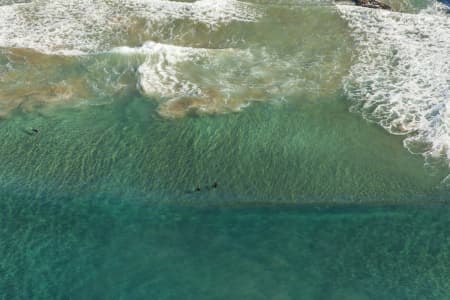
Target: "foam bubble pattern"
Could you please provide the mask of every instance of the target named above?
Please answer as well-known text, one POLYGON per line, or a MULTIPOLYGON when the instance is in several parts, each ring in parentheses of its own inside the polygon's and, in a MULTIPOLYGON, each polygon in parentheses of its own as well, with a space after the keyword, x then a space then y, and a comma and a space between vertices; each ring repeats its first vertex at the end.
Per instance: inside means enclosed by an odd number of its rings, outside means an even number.
POLYGON ((186 47, 152 42, 148 42, 139 48, 124 47, 116 48, 111 51, 126 55, 142 55, 146 58, 144 62, 138 69, 139 85, 143 93, 160 102, 160 112, 163 116, 174 117, 184 116, 189 111, 195 111, 201 113, 224 113, 232 111, 239 111, 254 101, 282 100, 286 97, 307 94, 311 99, 324 94, 334 86, 333 82, 336 78, 340 78, 339 61, 323 62, 318 60, 313 64, 308 64, 308 58, 300 51, 294 55, 284 56, 263 47, 255 49, 249 48, 244 50, 231 48, 219 49, 213 49, 186 47), (327 63, 334 65, 334 69, 327 67, 327 63))
POLYGON ((351 110, 361 113, 366 119, 377 122, 391 133, 405 135, 404 145, 412 152, 424 154, 427 158, 450 158, 450 18, 437 10, 429 9, 418 14, 405 14, 343 5, 339 5, 338 9, 353 31, 353 36, 359 48, 356 55, 356 60, 344 82, 345 91, 353 101, 351 110))
POLYGON ((139 86, 144 94, 158 100, 161 104, 160 113, 165 116, 172 117, 183 116, 190 110, 201 112, 213 113, 240 110, 242 106, 246 106, 247 99, 243 97, 235 97, 237 92, 243 89, 234 85, 230 79, 236 72, 243 71, 249 66, 243 66, 242 60, 251 61, 250 51, 229 48, 225 49, 212 49, 187 47, 151 42, 147 42, 141 47, 136 48, 126 47, 115 48, 112 52, 116 52, 125 55, 144 55, 146 61, 138 68, 139 80, 139 86))
POLYGON ((146 56, 146 61, 139 67, 138 72, 140 75, 140 86, 147 95, 156 95, 162 97, 173 97, 174 93, 195 96, 203 96, 200 88, 195 84, 187 80, 178 79, 182 76, 175 68, 176 64, 186 61, 194 62, 207 56, 209 52, 213 50, 199 48, 185 47, 163 44, 152 42, 147 42, 140 48, 122 47, 116 48, 112 50, 113 53, 130 54, 141 54, 146 56))
POLYGON ((116 34, 128 26, 132 19, 141 18, 148 22, 169 22, 175 19, 187 19, 197 22, 208 24, 213 28, 221 24, 235 21, 248 22, 256 20, 258 16, 258 12, 254 6, 234 0, 200 0, 193 3, 155 0, 114 0, 110 1, 102 0, 95 1, 89 0, 57 0, 53 1, 43 0, 36 0, 30 3, 0 6, 0 47, 32 48, 42 52, 73 55, 109 50, 116 34))

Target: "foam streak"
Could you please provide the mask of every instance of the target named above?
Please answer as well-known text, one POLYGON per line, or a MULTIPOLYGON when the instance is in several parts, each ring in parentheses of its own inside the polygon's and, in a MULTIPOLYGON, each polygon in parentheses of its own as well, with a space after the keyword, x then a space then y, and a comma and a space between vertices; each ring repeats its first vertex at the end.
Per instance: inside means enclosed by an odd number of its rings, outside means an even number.
POLYGON ((450 160, 450 17, 430 10, 415 14, 403 14, 342 5, 337 7, 353 31, 353 35, 359 47, 357 54, 357 63, 353 65, 350 74, 345 80, 345 90, 353 102, 351 110, 359 112, 366 118, 378 123, 393 134, 402 134, 407 136, 403 144, 412 152, 424 154, 426 158, 444 157, 450 160))
POLYGON ((208 24, 213 28, 219 24, 235 21, 249 22, 254 20, 259 16, 253 5, 233 0, 203 0, 192 3, 155 0, 114 0, 110 1, 102 0, 95 1, 89 0, 56 0, 52 1, 44 0, 36 0, 31 3, 4 6, 0 6, 0 47, 31 48, 47 53, 78 55, 84 52, 89 53, 108 50, 115 45, 114 40, 117 33, 125 29, 133 19, 140 18, 148 22, 162 22, 177 19, 189 19, 193 21, 208 24))

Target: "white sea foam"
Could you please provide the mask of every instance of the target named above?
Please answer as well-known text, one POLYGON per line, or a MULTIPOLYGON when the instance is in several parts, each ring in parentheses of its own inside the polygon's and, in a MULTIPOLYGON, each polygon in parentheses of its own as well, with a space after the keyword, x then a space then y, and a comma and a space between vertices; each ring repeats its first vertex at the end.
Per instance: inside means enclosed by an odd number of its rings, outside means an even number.
POLYGON ((407 135, 403 143, 412 152, 421 153, 428 158, 441 157, 450 158, 450 17, 429 9, 418 14, 405 14, 380 10, 367 9, 359 7, 340 5, 338 9, 351 28, 359 49, 356 53, 356 62, 352 67, 349 75, 344 81, 345 90, 353 102, 351 110, 360 112, 365 118, 377 122, 391 133, 407 135))
MULTIPOLYGON (((240 110, 243 106, 247 105, 247 99, 233 99, 231 94, 236 92, 238 88, 232 88, 233 84, 228 80, 226 72, 221 72, 217 69, 220 59, 229 59, 230 64, 233 60, 244 60, 249 58, 249 51, 230 49, 211 49, 186 47, 152 42, 148 42, 139 48, 124 47, 114 48, 111 52, 126 55, 143 55, 145 59, 144 63, 138 68, 139 80, 139 85, 143 93, 156 99, 161 103, 160 114, 170 117, 184 116, 189 110, 210 113, 240 110)), ((236 71, 231 63, 227 68, 236 71)))
POLYGON ((116 48, 111 51, 125 55, 142 55, 145 60, 138 69, 139 83, 142 92, 161 103, 160 113, 166 116, 182 116, 193 110, 206 113, 221 113, 240 110, 251 102, 277 100, 292 96, 306 96, 310 99, 326 95, 330 90, 335 91, 342 75, 345 64, 341 62, 339 56, 335 57, 331 54, 328 58, 317 59, 311 63, 311 57, 300 51, 292 55, 281 55, 275 51, 271 51, 263 47, 244 49, 213 49, 186 47, 150 42, 138 48, 124 47, 116 48), (336 68, 328 68, 331 64, 336 68))
POLYGON ((151 42, 146 42, 143 46, 138 48, 124 47, 114 48, 112 52, 128 55, 137 54, 141 54, 146 56, 146 61, 139 67, 138 71, 140 75, 140 86, 145 94, 153 96, 174 98, 181 95, 186 96, 202 96, 203 94, 200 88, 194 83, 188 80, 181 79, 182 75, 176 68, 178 63, 185 62, 195 63, 198 60, 205 57, 210 52, 215 50, 203 49, 170 45, 151 42))
POLYGON ((175 19, 188 19, 196 22, 208 24, 213 28, 218 24, 236 21, 248 22, 253 21, 258 17, 258 13, 254 6, 234 0, 201 0, 192 3, 156 0, 60 0, 36 0, 30 3, 0 6, 0 47, 32 48, 42 52, 74 55, 86 52, 106 51, 110 48, 117 33, 127 28, 131 20, 137 18, 143 19, 147 22, 160 23, 164 21, 170 22, 175 19))
MULTIPOLYGON (((45 53, 72 55, 84 53, 115 52, 120 57, 127 55, 140 56, 131 59, 133 66, 130 70, 135 71, 135 63, 140 65, 137 69, 139 87, 142 93, 159 102, 161 114, 168 116, 181 116, 190 111, 212 113, 220 113, 239 110, 254 101, 279 101, 290 97, 300 99, 315 99, 335 91, 341 83, 341 79, 349 64, 346 43, 348 36, 344 22, 331 9, 327 12, 336 26, 330 25, 309 26, 316 19, 307 11, 295 11, 296 25, 279 25, 286 43, 282 45, 271 43, 274 37, 270 30, 267 37, 254 41, 252 36, 253 26, 236 33, 236 40, 243 41, 248 38, 248 43, 234 42, 234 35, 230 37, 229 32, 224 36, 221 25, 228 22, 254 22, 262 15, 271 13, 262 6, 231 0, 202 0, 194 2, 183 2, 152 0, 99 0, 92 2, 85 0, 67 2, 62 0, 50 1, 36 0, 29 4, 17 4, 0 8, 0 47, 33 48, 45 53), (322 30, 320 43, 315 37, 315 32, 322 30), (144 40, 159 41, 146 43, 142 46, 144 40), (142 29, 153 32, 143 34, 142 29), (237 47, 225 49, 219 47, 237 47)), ((112 59, 113 64, 121 60, 107 55, 98 57, 98 61, 112 59)), ((96 84, 104 78, 100 75, 89 86, 96 91, 96 84)), ((93 70, 102 69, 102 66, 93 66, 93 70)), ((263 19, 261 31, 267 26, 263 19)), ((286 15, 291 16, 290 10, 286 10, 286 15)), ((125 81, 134 86, 134 82, 125 81)))

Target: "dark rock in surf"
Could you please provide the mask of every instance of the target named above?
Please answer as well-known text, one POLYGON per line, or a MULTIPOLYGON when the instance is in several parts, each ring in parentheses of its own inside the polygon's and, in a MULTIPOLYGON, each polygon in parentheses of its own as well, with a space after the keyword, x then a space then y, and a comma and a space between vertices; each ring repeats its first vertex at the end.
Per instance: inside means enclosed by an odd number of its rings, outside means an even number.
POLYGON ((446 6, 447 6, 447 13, 449 13, 450 15, 450 0, 437 0, 440 2, 446 6))
MULTIPOLYGON (((359 6, 364 7, 377 9, 381 9, 392 10, 392 8, 388 5, 378 0, 349 0, 352 2, 356 5, 359 6)), ((344 2, 345 0, 344 1, 338 0, 335 1, 338 2, 344 2)))
POLYGON ((376 0, 355 0, 353 1, 356 5, 369 8, 384 9, 388 10, 392 10, 392 8, 388 5, 380 1, 376 0))

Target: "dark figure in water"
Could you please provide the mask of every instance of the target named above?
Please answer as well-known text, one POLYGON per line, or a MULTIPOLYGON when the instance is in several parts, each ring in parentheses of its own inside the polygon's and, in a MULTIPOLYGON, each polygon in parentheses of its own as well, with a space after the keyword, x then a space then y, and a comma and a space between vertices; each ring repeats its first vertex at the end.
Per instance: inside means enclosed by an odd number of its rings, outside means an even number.
MULTIPOLYGON (((215 189, 218 187, 218 183, 216 182, 215 182, 210 186, 212 187, 205 187, 206 190, 215 189)), ((194 190, 194 192, 198 192, 202 191, 200 186, 196 186, 194 190)))
POLYGON ((37 134, 38 132, 39 134, 39 129, 33 128, 31 130, 32 132, 37 134))

